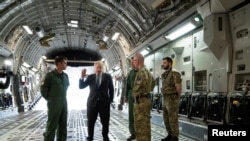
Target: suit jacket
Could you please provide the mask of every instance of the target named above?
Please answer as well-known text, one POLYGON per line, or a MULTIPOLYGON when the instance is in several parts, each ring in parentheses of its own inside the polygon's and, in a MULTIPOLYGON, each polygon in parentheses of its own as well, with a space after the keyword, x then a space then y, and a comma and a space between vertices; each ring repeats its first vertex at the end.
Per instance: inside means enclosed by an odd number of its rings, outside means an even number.
POLYGON ((79 88, 82 89, 87 87, 88 86, 90 87, 90 91, 89 96, 87 102, 87 107, 95 107, 97 102, 98 101, 102 103, 104 107, 105 106, 110 106, 110 102, 111 104, 113 102, 114 92, 114 88, 112 78, 109 74, 105 73, 102 73, 101 83, 100 84, 99 88, 97 88, 96 83, 97 79, 96 78, 96 74, 92 74, 88 76, 84 81, 84 79, 80 79, 79 82, 79 88))

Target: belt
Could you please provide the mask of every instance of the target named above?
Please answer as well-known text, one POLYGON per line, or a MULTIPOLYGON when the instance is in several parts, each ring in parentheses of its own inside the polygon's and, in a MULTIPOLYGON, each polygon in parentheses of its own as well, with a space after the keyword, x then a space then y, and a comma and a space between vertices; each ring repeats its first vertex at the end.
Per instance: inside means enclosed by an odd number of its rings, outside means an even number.
POLYGON ((151 95, 149 94, 142 94, 135 97, 135 101, 138 105, 139 104, 139 100, 142 98, 151 98, 151 95))

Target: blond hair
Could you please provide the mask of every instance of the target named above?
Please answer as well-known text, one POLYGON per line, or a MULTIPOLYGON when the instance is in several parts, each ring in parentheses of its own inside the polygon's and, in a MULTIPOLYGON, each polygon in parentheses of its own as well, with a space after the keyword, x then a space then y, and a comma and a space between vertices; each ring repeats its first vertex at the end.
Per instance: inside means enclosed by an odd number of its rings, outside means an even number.
POLYGON ((100 66, 103 70, 103 63, 100 61, 96 61, 94 64, 94 66, 100 66))

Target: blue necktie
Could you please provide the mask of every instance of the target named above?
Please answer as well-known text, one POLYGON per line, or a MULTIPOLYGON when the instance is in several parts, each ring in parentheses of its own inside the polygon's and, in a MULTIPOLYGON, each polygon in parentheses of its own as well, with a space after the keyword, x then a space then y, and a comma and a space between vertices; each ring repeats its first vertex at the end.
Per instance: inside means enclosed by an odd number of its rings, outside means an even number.
POLYGON ((98 89, 100 85, 100 75, 97 75, 97 79, 96 82, 97 80, 96 85, 98 89))

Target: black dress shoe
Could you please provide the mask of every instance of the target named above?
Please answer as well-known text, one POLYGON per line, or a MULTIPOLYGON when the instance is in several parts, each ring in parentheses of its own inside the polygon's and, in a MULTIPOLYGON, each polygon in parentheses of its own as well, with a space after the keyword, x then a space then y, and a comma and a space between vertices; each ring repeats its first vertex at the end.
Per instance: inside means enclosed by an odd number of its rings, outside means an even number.
POLYGON ((179 141, 178 138, 179 137, 173 136, 170 141, 179 141))
POLYGON ((135 135, 131 135, 128 139, 127 137, 127 141, 131 141, 135 139, 136 139, 135 135))
POLYGON ((89 141, 93 141, 93 137, 87 137, 86 140, 89 141))
POLYGON ((104 138, 103 141, 110 141, 109 138, 104 138))
POLYGON ((163 141, 170 141, 172 137, 170 134, 168 136, 160 140, 163 141))

